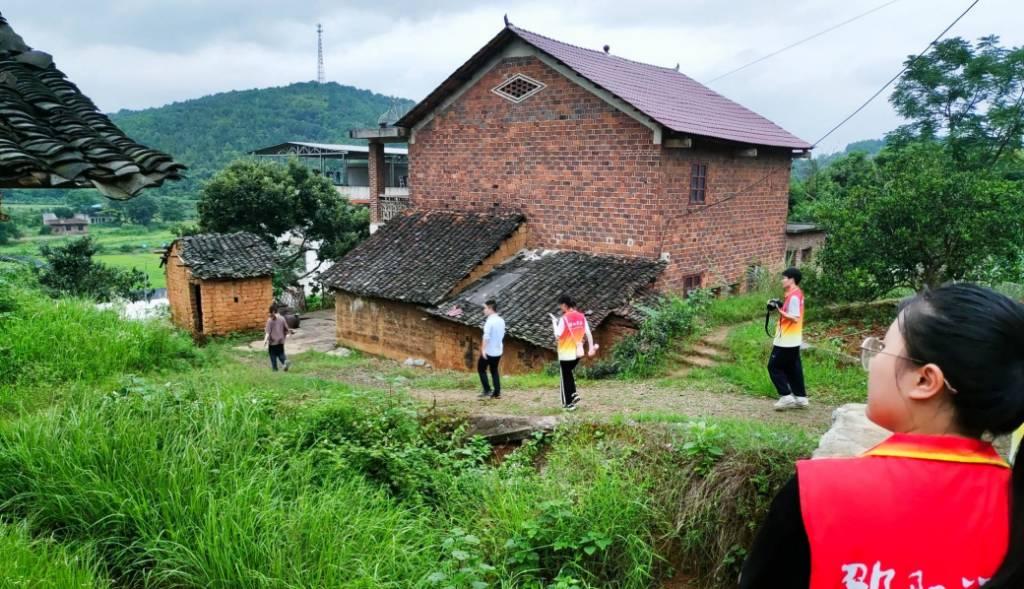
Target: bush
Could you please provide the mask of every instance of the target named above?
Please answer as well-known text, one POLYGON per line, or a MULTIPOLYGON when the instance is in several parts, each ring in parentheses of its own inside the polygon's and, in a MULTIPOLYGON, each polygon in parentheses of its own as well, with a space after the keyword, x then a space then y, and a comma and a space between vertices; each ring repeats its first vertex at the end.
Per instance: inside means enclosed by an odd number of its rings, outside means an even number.
POLYGON ((93 260, 93 256, 100 251, 98 244, 89 237, 85 237, 54 247, 44 245, 40 247, 40 252, 47 264, 37 270, 38 280, 41 286, 54 298, 67 296, 88 298, 94 300, 104 302, 116 297, 125 298, 132 298, 149 287, 149 279, 146 273, 136 269, 124 270, 107 266, 93 260))
POLYGON ((621 373, 628 377, 647 377, 653 375, 663 364, 665 357, 677 338, 684 337, 693 331, 696 317, 707 307, 711 299, 710 293, 702 290, 692 292, 686 299, 675 295, 666 295, 659 299, 656 305, 642 309, 646 316, 637 332, 621 340, 613 349, 613 358, 621 373))

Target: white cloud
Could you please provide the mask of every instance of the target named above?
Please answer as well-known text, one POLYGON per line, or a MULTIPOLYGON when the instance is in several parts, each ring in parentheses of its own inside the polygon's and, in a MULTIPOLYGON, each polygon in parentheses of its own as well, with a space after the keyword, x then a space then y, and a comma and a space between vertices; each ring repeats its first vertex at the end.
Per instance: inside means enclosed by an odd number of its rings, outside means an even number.
MULTIPOLYGON (((420 99, 499 31, 505 11, 517 25, 574 44, 597 48, 607 43, 617 55, 668 66, 680 63, 683 71, 703 81, 880 4, 883 0, 793 0, 783 3, 757 1, 663 0, 530 1, 507 4, 450 0, 430 3, 402 0, 378 4, 314 0, 286 4, 277 0, 122 0, 103 2, 8 0, 3 13, 30 45, 54 54, 60 68, 105 110, 156 106, 221 91, 281 85, 315 78, 315 23, 324 23, 328 79, 388 94, 420 99)), ((852 24, 715 83, 712 87, 812 142, 850 112, 898 70, 907 55, 918 52, 969 3, 965 0, 902 0, 852 24)), ((970 38, 1001 33, 1005 45, 1024 45, 1024 31, 1010 24, 1023 21, 1024 5, 1015 0, 985 0, 950 33, 970 38)), ((820 147, 829 152, 857 139, 879 136, 899 123, 883 96, 820 147)))

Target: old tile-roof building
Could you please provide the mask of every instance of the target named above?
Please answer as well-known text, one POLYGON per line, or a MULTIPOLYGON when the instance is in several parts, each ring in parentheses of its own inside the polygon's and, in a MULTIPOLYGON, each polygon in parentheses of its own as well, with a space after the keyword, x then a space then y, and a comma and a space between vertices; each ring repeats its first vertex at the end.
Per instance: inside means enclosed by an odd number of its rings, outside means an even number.
POLYGON ((42 213, 42 219, 43 225, 48 228, 52 234, 59 235, 83 235, 88 233, 88 228, 91 222, 89 216, 82 214, 76 214, 69 218, 61 218, 53 213, 42 213))
MULTIPOLYGON (((571 290, 576 282, 593 286, 578 297, 582 308, 594 311, 591 323, 601 323, 601 314, 618 309, 612 317, 634 323, 641 319, 630 307, 629 297, 650 295, 650 291, 685 293, 700 286, 740 290, 751 267, 775 267, 783 264, 791 159, 806 155, 812 146, 759 114, 720 95, 677 70, 633 61, 605 50, 585 49, 506 24, 504 28, 393 126, 354 131, 352 137, 369 140, 371 224, 392 223, 381 212, 394 205, 373 173, 381 167, 385 142, 406 141, 409 146, 409 208, 417 213, 521 215, 522 250, 574 252, 514 260, 510 247, 453 287, 439 304, 434 296, 415 301, 430 320, 393 321, 392 316, 367 314, 366 301, 401 301, 387 291, 389 261, 383 261, 370 285, 337 284, 339 341, 346 341, 355 323, 378 323, 408 335, 419 325, 431 324, 436 336, 409 341, 411 348, 438 350, 440 334, 460 338, 468 368, 477 338, 460 335, 441 325, 455 323, 467 329, 481 319, 471 304, 489 281, 513 280, 497 299, 504 312, 523 314, 507 321, 509 337, 536 352, 549 349, 542 309, 554 309, 555 290, 571 290), (624 278, 592 282, 569 268, 596 267, 616 277, 604 264, 626 258, 624 278), (573 255, 576 264, 559 265, 573 255)), ((451 280, 438 273, 435 292, 450 288, 451 280)), ((434 250, 416 245, 421 261, 433 260, 434 250)), ((414 241, 396 236, 391 248, 411 248, 414 241)), ((381 329, 364 331, 368 341, 379 341, 381 329)), ((359 256, 339 260, 339 273, 359 256)), ((455 232, 446 247, 459 249, 455 232)))
POLYGON ((50 55, 29 47, 0 15, 0 188, 96 188, 106 196, 117 199, 129 198, 145 187, 158 186, 166 179, 178 179, 184 167, 166 154, 143 146, 130 139, 97 109, 96 105, 57 69, 50 55))
POLYGON ((165 250, 161 263, 165 268, 168 296, 173 323, 198 335, 214 335, 262 328, 273 300, 272 276, 274 268, 274 252, 271 246, 254 234, 240 232, 231 234, 208 234, 184 237, 176 240, 165 250))

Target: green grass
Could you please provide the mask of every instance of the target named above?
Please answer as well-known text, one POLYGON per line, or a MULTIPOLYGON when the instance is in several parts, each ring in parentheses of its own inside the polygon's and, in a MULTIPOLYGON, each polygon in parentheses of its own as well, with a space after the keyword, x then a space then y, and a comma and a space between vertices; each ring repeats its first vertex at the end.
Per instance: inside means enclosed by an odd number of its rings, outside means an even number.
MULTIPOLYGON (((137 250, 141 253, 147 253, 151 250, 159 248, 164 244, 173 241, 175 236, 168 230, 157 228, 147 228, 130 225, 119 227, 90 226, 89 235, 104 248, 104 254, 123 253, 118 250, 122 246, 128 246, 137 250)), ((54 245, 82 237, 80 236, 48 235, 31 234, 26 230, 23 237, 5 246, 0 246, 0 253, 6 254, 29 255, 38 255, 38 245, 44 244, 54 245)))
POLYGON ((166 286, 166 281, 164 268, 160 267, 160 256, 154 253, 145 252, 125 254, 121 253, 115 254, 102 254, 95 256, 95 260, 106 265, 124 269, 136 269, 144 271, 148 277, 152 288, 162 288, 166 286))
POLYGON ((60 546, 51 541, 31 539, 24 526, 5 525, 0 522, 0 553, 3 559, 3 564, 0 568, 0 587, 49 587, 57 589, 86 588, 99 589, 109 587, 108 583, 100 577, 92 560, 85 550, 71 551, 60 546))
MULTIPOLYGON (((723 382, 742 392, 756 396, 773 398, 778 395, 767 374, 766 366, 772 345, 772 340, 764 334, 763 323, 754 322, 739 325, 731 331, 726 343, 733 360, 711 368, 693 370, 687 378, 701 385, 715 386, 716 381, 723 382)), ((829 342, 816 343, 817 347, 802 351, 801 356, 806 386, 809 397, 820 402, 835 405, 850 402, 864 402, 866 398, 866 375, 857 362, 834 348, 829 342)))

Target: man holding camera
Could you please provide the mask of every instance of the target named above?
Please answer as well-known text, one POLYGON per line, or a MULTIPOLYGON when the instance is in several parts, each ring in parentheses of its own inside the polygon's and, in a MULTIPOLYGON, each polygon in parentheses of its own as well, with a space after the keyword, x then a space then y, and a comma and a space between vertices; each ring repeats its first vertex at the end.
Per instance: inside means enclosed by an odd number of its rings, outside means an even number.
POLYGON ((767 368, 772 382, 776 388, 780 397, 773 408, 778 411, 807 408, 809 404, 806 393, 800 355, 804 309, 804 295, 799 287, 802 277, 800 270, 791 266, 782 273, 782 284, 785 290, 784 299, 769 301, 769 310, 778 312, 779 316, 773 347, 767 368))

